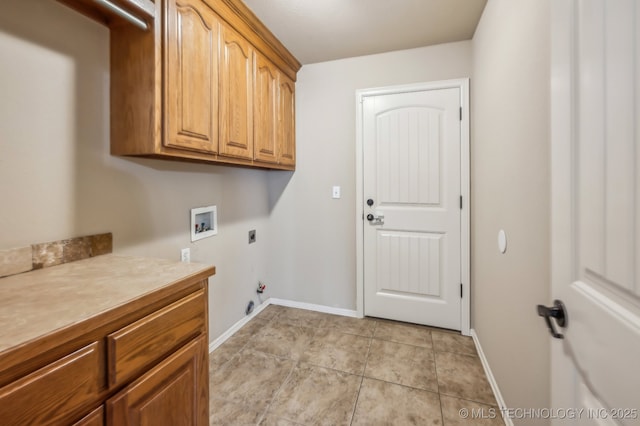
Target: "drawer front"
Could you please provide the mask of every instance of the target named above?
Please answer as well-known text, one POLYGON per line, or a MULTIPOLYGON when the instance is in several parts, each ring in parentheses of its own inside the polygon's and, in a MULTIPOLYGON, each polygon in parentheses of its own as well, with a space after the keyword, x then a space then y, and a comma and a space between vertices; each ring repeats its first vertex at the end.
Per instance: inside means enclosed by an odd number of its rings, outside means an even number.
POLYGON ((12 383, 0 389, 0 417, 2 425, 51 424, 56 424, 68 422, 70 418, 77 418, 89 404, 93 404, 98 400, 100 392, 105 388, 104 359, 99 343, 95 342, 12 383))
POLYGON ((205 293, 201 290, 178 301, 112 334, 107 337, 108 353, 108 371, 110 387, 121 384, 138 375, 153 364, 162 359, 189 340, 206 330, 205 293))

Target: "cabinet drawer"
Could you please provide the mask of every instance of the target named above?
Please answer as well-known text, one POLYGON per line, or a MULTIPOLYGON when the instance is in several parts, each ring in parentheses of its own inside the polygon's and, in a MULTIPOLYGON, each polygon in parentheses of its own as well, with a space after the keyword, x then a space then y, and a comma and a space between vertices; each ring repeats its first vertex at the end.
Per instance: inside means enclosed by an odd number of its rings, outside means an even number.
POLYGON ((100 391, 104 388, 104 358, 100 350, 100 345, 95 342, 14 382, 0 390, 0 418, 3 425, 45 424, 64 423, 86 410, 86 405, 93 403, 98 399, 100 391))
POLYGON ((201 290, 178 301, 118 331, 111 334, 107 337, 108 354, 108 367, 109 385, 114 386, 133 378, 158 361, 162 359, 186 342, 206 330, 206 306, 205 293, 201 290))

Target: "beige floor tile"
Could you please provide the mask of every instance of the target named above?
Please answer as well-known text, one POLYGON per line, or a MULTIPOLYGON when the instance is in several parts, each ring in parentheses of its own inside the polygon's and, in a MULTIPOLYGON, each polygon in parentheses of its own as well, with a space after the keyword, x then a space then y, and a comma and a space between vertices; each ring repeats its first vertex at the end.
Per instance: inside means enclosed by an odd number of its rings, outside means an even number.
POLYGON ((371 339, 366 337, 356 335, 340 333, 331 329, 321 329, 316 332, 310 345, 306 351, 301 357, 301 361, 320 366, 339 370, 358 375, 362 375, 364 368, 371 339))
POLYGON ((491 406, 447 396, 441 395, 440 397, 445 426, 463 426, 467 425, 490 426, 504 426, 504 422, 502 419, 500 410, 496 407, 491 406))
POLYGON ((438 394, 422 390, 410 388, 390 383, 364 378, 359 394, 352 425, 418 425, 422 426, 433 425, 442 425, 441 409, 438 394))
POLYGON ((213 351, 210 355, 210 371, 214 371, 220 368, 235 355, 240 352, 247 342, 248 338, 237 337, 234 335, 213 351))
POLYGON ((324 327, 338 331, 342 333, 354 334, 366 337, 372 337, 376 326, 376 321, 369 318, 354 318, 335 315, 329 315, 326 319, 324 327))
POLYGON ((273 321, 264 326, 261 330, 252 337, 247 347, 253 350, 296 360, 305 352, 312 340, 313 335, 318 330, 311 328, 273 321))
POLYGON ((277 305, 269 305, 253 318, 255 320, 266 322, 270 321, 274 318, 281 312, 287 308, 277 305))
POLYGON ((438 391, 438 387, 433 352, 425 348, 393 342, 373 339, 371 346, 364 375, 367 377, 436 392, 438 391))
POLYGON ((448 352, 436 352, 435 354, 437 375, 440 393, 446 395, 457 397, 491 405, 497 405, 492 390, 488 382, 479 358, 473 356, 448 352))
POLYGON ((301 309, 291 308, 287 308, 281 311, 273 321, 304 327, 317 328, 323 327, 329 316, 329 314, 301 309))
POLYGON ((477 356, 475 345, 472 338, 467 336, 463 336, 459 334, 444 332, 432 331, 433 349, 437 352, 453 352, 477 356))
POLYGON ((303 424, 348 425, 350 421, 361 381, 361 377, 345 373, 301 363, 294 370, 269 409, 269 415, 303 424))
POLYGON ((210 356, 210 366, 211 370, 219 368, 232 358, 235 355, 242 350, 251 337, 264 327, 263 323, 254 319, 246 324, 229 338, 221 345, 212 352, 210 356))
POLYGON ((246 406, 258 411, 264 410, 272 400, 278 390, 288 377, 295 365, 293 361, 275 357, 262 353, 244 350, 235 356, 220 369, 212 371, 210 377, 210 398, 219 399, 246 406))
POLYGON ((262 413, 253 409, 231 402, 214 399, 210 403, 210 426, 218 425, 225 426, 256 425, 260 420, 262 413))
POLYGON ((258 424, 261 426, 304 426, 303 424, 280 418, 274 416, 268 415, 258 424))
POLYGON ((242 336, 249 337, 255 334, 263 328, 269 321, 263 321, 259 315, 253 319, 246 324, 239 330, 232 336, 242 336))
POLYGON ((376 327, 374 335, 375 339, 385 340, 419 346, 432 349, 431 331, 427 328, 409 324, 397 323, 386 321, 378 321, 376 327))

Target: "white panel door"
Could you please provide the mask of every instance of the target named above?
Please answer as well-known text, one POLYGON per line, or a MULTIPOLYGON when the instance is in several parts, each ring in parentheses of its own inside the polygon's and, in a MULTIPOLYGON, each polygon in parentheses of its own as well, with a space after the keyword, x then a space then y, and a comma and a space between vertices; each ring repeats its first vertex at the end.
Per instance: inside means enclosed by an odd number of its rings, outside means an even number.
POLYGON ((565 328, 556 328, 563 337, 552 344, 552 402, 556 408, 576 408, 578 424, 609 424, 640 425, 640 188, 638 131, 640 98, 640 5, 634 0, 553 0, 552 9, 552 295, 565 303, 568 320, 565 328))
POLYGON ((461 154, 460 87, 378 95, 364 97, 362 107, 363 181, 364 228, 363 233, 364 284, 364 311, 366 315, 461 330, 461 154))

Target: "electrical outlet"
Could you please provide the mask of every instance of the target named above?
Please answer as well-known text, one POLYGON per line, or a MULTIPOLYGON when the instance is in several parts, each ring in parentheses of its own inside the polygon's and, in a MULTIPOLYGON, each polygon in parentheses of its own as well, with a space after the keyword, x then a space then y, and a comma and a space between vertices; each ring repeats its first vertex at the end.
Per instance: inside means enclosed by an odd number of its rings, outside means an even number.
POLYGON ((250 230, 248 234, 248 240, 249 244, 255 243, 256 241, 256 230, 250 230))
POLYGON ((181 249, 181 262, 189 263, 190 261, 190 248, 185 248, 181 249))

